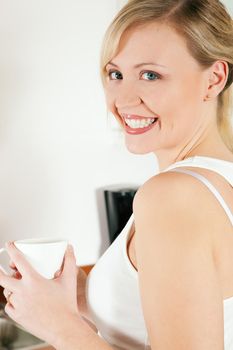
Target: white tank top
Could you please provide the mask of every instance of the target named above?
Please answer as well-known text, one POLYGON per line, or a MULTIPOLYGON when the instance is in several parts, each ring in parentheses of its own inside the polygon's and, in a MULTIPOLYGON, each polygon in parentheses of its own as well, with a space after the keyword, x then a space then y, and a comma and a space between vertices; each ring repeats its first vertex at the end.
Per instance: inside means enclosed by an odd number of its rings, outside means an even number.
MULTIPOLYGON (((131 263, 127 254, 127 244, 134 219, 132 214, 126 225, 122 231, 100 258, 89 274, 87 279, 86 290, 87 306, 98 331, 99 336, 107 341, 113 349, 122 350, 151 350, 142 310, 138 281, 138 275, 137 271, 131 263)), ((221 175, 233 186, 233 162, 229 162, 214 158, 200 156, 196 156, 174 163, 161 172, 164 172, 169 170, 187 173, 203 182, 213 193, 224 209, 233 226, 233 215, 231 211, 216 188, 203 176, 192 171, 184 169, 173 169, 184 166, 205 168, 216 172, 221 175)), ((233 296, 223 300, 224 314, 224 350, 233 350, 233 296)))

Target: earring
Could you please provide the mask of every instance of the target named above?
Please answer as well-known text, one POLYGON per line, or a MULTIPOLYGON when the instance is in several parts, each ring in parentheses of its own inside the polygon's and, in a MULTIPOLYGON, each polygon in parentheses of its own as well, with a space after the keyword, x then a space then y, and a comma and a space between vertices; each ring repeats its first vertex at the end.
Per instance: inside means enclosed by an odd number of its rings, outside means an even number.
POLYGON ((211 97, 209 95, 205 95, 207 96, 204 98, 204 101, 206 101, 210 99, 211 97))

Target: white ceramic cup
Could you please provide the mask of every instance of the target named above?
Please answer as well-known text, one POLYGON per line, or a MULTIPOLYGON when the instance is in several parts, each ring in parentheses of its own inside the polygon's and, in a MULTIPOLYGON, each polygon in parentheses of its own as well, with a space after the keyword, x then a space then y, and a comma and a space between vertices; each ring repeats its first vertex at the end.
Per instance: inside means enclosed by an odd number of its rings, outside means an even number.
MULTIPOLYGON (((27 260, 36 271, 44 277, 50 279, 54 277, 55 272, 59 270, 62 264, 64 255, 68 244, 67 240, 60 238, 50 238, 40 237, 42 238, 37 238, 18 240, 14 241, 16 248, 20 250, 24 255, 27 260)), ((0 248, 0 254, 7 250, 4 248, 0 248)), ((1 269, 5 272, 2 266, 1 269)))

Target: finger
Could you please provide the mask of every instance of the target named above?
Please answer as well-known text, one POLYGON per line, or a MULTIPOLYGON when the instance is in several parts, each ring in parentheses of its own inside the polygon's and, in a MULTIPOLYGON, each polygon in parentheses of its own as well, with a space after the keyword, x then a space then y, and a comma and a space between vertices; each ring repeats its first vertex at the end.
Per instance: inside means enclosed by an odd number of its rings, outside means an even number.
POLYGON ((15 294, 10 291, 6 289, 5 288, 3 293, 5 297, 6 301, 6 303, 7 303, 13 306, 14 305, 14 301, 13 299, 14 295, 15 294))
POLYGON ((57 270, 54 274, 54 278, 58 278, 61 274, 63 270, 65 257, 64 255, 63 259, 62 264, 60 268, 60 269, 57 270))
POLYGON ((60 270, 63 271, 65 259, 65 255, 64 255, 62 263, 60 270))
POLYGON ((58 278, 60 275, 62 271, 62 269, 57 270, 54 274, 54 278, 58 278))
POLYGON ((0 284, 2 287, 11 291, 16 291, 18 288, 18 281, 14 278, 4 274, 1 270, 0 272, 0 284))
POLYGON ((15 293, 9 292, 9 293, 6 298, 8 304, 14 307, 15 309, 16 301, 17 298, 15 293))
POLYGON ((17 268, 13 261, 11 260, 10 259, 9 265, 11 269, 16 270, 17 270, 17 268))
POLYGON ((68 246, 65 253, 64 259, 64 263, 63 272, 64 274, 68 273, 69 275, 69 272, 73 271, 73 272, 76 277, 77 273, 76 258, 75 259, 74 251, 72 245, 68 245, 68 246))
POLYGON ((12 274, 12 278, 13 276, 14 278, 19 280, 20 279, 22 278, 21 274, 17 271, 16 271, 12 274))
POLYGON ((5 288, 3 291, 3 294, 6 299, 7 299, 8 296, 10 292, 9 290, 5 288))
POLYGON ((16 271, 14 270, 10 275, 8 274, 10 277, 15 277, 13 278, 20 279, 18 278, 22 276, 20 274, 17 269, 16 271))
POLYGON ((9 317, 15 321, 16 321, 15 316, 15 312, 13 311, 15 311, 13 306, 9 303, 8 302, 5 306, 5 309, 4 309, 6 313, 9 317))
POLYGON ((30 264, 26 259, 19 249, 16 248, 13 242, 7 242, 6 245, 6 249, 11 259, 14 263, 17 269, 20 273, 22 275, 29 276, 33 274, 36 274, 36 271, 32 268, 30 264))
POLYGON ((59 267, 61 268, 57 270, 54 274, 54 278, 58 278, 61 274, 63 270, 64 267, 65 255, 64 255, 61 267, 59 267))

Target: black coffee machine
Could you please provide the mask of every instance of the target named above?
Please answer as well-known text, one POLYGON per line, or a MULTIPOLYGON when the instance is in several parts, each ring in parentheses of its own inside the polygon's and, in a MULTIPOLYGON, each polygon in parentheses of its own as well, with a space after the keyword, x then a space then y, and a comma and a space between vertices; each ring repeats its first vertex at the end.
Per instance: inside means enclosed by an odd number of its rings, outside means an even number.
POLYGON ((119 189, 112 189, 104 190, 104 193, 106 209, 107 218, 109 234, 110 244, 113 242, 120 233, 126 224, 132 213, 132 205, 134 196, 138 189, 139 188, 123 188, 119 189))

